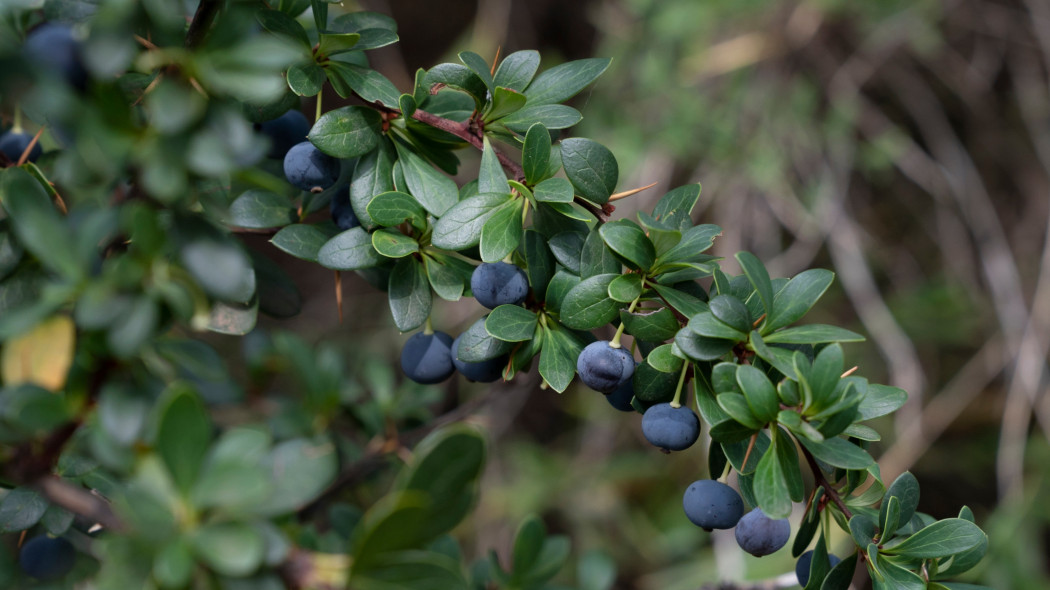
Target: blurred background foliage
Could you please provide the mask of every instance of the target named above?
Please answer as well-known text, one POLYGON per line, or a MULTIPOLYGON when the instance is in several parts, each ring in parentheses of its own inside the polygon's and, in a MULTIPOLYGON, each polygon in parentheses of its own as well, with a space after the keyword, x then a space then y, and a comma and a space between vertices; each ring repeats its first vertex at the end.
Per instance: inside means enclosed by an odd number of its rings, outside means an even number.
MULTIPOLYGON (((922 510, 942 519, 968 503, 992 539, 990 555, 970 578, 1002 590, 1050 588, 1050 482, 1050 403, 1046 357, 1050 331, 1050 4, 1042 0, 925 0, 862 2, 842 0, 475 0, 375 0, 345 3, 338 10, 369 9, 393 15, 398 22, 402 43, 374 52, 373 64, 402 88, 410 87, 412 73, 469 49, 487 57, 533 47, 553 61, 607 55, 614 63, 596 85, 574 100, 585 120, 573 133, 594 138, 614 150, 622 171, 620 190, 658 182, 658 188, 618 203, 617 215, 632 216, 672 185, 703 182, 700 217, 725 229, 714 250, 723 257, 747 249, 764 260, 774 276, 787 276, 809 267, 831 268, 839 278, 812 318, 864 332, 870 340, 847 350, 849 360, 874 379, 909 390, 910 404, 878 427, 885 437, 875 450, 886 482, 910 468, 923 484, 922 510)), ((476 418, 491 432, 492 444, 480 508, 464 532, 478 554, 491 546, 506 556, 517 523, 530 511, 542 514, 551 532, 571 535, 580 570, 609 571, 611 555, 618 570, 615 588, 685 590, 724 580, 769 580, 793 569, 788 552, 758 560, 741 554, 730 534, 705 534, 681 517, 681 489, 707 474, 699 453, 659 457, 641 439, 638 415, 619 414, 592 392, 576 386, 561 396, 537 389, 538 376, 527 373, 511 385, 481 386, 454 380, 443 394, 448 408, 462 395, 484 394, 485 405, 476 418)), ((356 277, 343 277, 344 322, 336 327, 330 273, 289 263, 306 297, 303 314, 291 320, 266 320, 262 326, 332 340, 359 357, 352 361, 373 397, 404 395, 374 360, 391 365, 400 342, 385 311, 385 297, 356 277)), ((435 314, 442 329, 464 330, 477 315, 476 305, 459 303, 441 306, 435 314)))

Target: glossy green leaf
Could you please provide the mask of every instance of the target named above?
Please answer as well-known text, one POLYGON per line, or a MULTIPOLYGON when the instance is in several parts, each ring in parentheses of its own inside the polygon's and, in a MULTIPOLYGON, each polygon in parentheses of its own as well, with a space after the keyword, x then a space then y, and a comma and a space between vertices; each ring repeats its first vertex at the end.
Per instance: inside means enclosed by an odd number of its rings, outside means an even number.
MULTIPOLYGON (((877 575, 872 577, 873 590, 927 590, 927 584, 918 574, 895 563, 890 561, 880 554, 875 559, 878 574, 881 574, 881 578, 877 575)), ((869 571, 872 566, 869 560, 869 571)))
POLYGON ((836 342, 861 342, 865 340, 864 336, 837 326, 820 324, 811 324, 786 328, 778 331, 766 334, 763 338, 766 343, 806 344, 814 344, 836 342))
POLYGON ((459 344, 457 350, 459 359, 468 362, 478 362, 488 360, 509 353, 513 346, 512 342, 506 342, 493 337, 487 330, 485 326, 488 315, 480 318, 459 336, 459 344))
POLYGON ((263 462, 270 474, 272 484, 270 496, 263 502, 249 506, 242 507, 241 510, 263 516, 275 516, 288 513, 299 509, 315 499, 334 481, 338 468, 338 460, 335 447, 331 442, 322 439, 314 440, 295 438, 277 444, 263 462))
POLYGON ((509 88, 519 91, 523 91, 533 79, 540 63, 540 54, 534 50, 522 50, 507 55, 501 62, 494 75, 493 82, 495 86, 509 88))
POLYGON ((819 590, 848 590, 852 582, 856 570, 857 552, 853 552, 834 566, 825 578, 819 590))
POLYGON ((378 112, 370 108, 359 106, 349 106, 335 109, 327 112, 318 119, 311 128, 308 138, 319 150, 333 157, 345 159, 364 155, 373 150, 378 145, 382 131, 382 120, 378 112))
POLYGON ((680 374, 660 371, 655 368, 646 359, 637 365, 632 379, 632 383, 636 400, 649 404, 664 403, 672 401, 680 374))
POLYGON ((488 86, 475 73, 465 66, 458 64, 444 63, 431 68, 427 73, 424 79, 424 86, 432 91, 434 84, 440 84, 446 87, 464 92, 473 98, 478 109, 484 104, 488 86))
POLYGON ((590 201, 599 204, 605 204, 615 189, 619 176, 618 163, 608 148, 592 140, 583 138, 571 138, 560 141, 562 165, 577 194, 590 201))
POLYGON ((583 330, 592 330, 609 323, 617 317, 621 304, 608 298, 608 286, 619 274, 603 274, 584 279, 567 293, 561 307, 560 318, 562 323, 571 328, 583 330))
POLYGON ((568 62, 551 68, 539 74, 525 89, 525 94, 529 100, 530 104, 538 105, 560 103, 575 95, 591 83, 606 70, 612 59, 604 58, 591 58, 568 62))
POLYGON ((18 237, 21 244, 43 264, 50 269, 71 278, 79 278, 83 272, 71 239, 71 235, 41 184, 22 168, 12 167, 2 171, 0 178, 0 200, 11 221, 11 227, 18 237))
POLYGON ((349 230, 342 232, 331 238, 322 246, 317 255, 317 262, 327 268, 338 270, 357 270, 376 266, 381 263, 382 259, 373 246, 371 235, 361 227, 356 227, 349 230))
MULTIPOLYGON (((539 123, 548 129, 563 129, 574 126, 582 120, 582 114, 577 110, 566 105, 554 104, 537 105, 526 103, 525 107, 500 119, 496 123, 504 126, 514 132, 525 133, 534 124, 539 123)), ((557 170, 548 169, 546 176, 552 176, 557 170)), ((556 161, 552 160, 552 164, 556 161)))
POLYGON ((329 57, 355 49, 362 36, 356 33, 320 33, 318 46, 317 50, 319 54, 329 57))
POLYGON ((449 250, 461 250, 479 244, 482 229, 490 218, 502 207, 511 201, 511 196, 504 194, 479 194, 459 202, 438 219, 434 226, 431 242, 437 247, 449 250))
POLYGON ((374 195, 367 206, 368 215, 379 225, 390 227, 398 225, 407 221, 415 228, 422 230, 426 227, 426 214, 416 200, 409 194, 397 191, 389 191, 374 195))
POLYGON ((565 391, 575 376, 577 360, 583 349, 583 344, 571 333, 553 322, 549 322, 544 329, 543 347, 540 352, 539 369, 540 374, 552 389, 560 393, 565 391))
POLYGON ((833 437, 819 443, 800 438, 799 442, 818 459, 832 466, 847 469, 864 469, 871 465, 874 461, 866 451, 842 438, 833 437))
POLYGON ((692 360, 701 361, 716 360, 730 352, 735 344, 734 340, 711 338, 698 335, 689 327, 679 329, 675 336, 675 343, 684 354, 692 360))
POLYGON ((656 370, 666 373, 673 373, 677 375, 681 370, 684 360, 672 353, 673 344, 664 344, 653 349, 646 357, 646 361, 656 370))
POLYGON ((616 301, 624 303, 630 303, 641 295, 642 291, 642 278, 640 274, 633 273, 616 277, 609 285, 608 290, 609 297, 616 301))
POLYGON ((536 313, 516 305, 500 305, 490 312, 485 323, 486 331, 492 336, 498 339, 509 342, 518 342, 527 340, 533 337, 538 319, 536 313))
POLYGON ((811 269, 802 272, 793 278, 774 296, 772 313, 768 314, 762 328, 762 333, 768 333, 799 320, 807 313, 828 288, 834 279, 834 273, 823 269, 811 269))
POLYGON ((866 395, 858 407, 858 414, 857 421, 865 421, 894 412, 904 405, 907 400, 908 395, 903 389, 879 384, 869 384, 866 395))
POLYGON ((350 200, 354 211, 364 229, 370 230, 376 228, 376 223, 372 220, 367 208, 374 196, 394 190, 392 170, 394 159, 392 155, 394 151, 388 141, 381 141, 380 145, 375 149, 359 158, 353 172, 350 187, 350 200))
POLYGON ((743 334, 750 332, 752 328, 752 321, 746 306, 742 301, 731 295, 720 295, 713 296, 708 303, 711 314, 720 321, 743 334))
POLYGON ((671 227, 682 230, 692 226, 691 213, 699 199, 701 188, 699 183, 680 186, 663 195, 654 207, 652 215, 654 219, 667 224, 671 227))
MULTIPOLYGON (((531 185, 535 185, 545 178, 551 157, 551 140, 549 130, 541 123, 535 123, 527 130, 522 150, 522 164, 526 182, 531 185)), ((569 200, 571 201, 571 184, 569 200)))
MULTIPOLYGON (((788 491, 782 466, 776 448, 783 443, 779 436, 775 436, 769 449, 761 456, 756 469, 754 483, 754 492, 760 507, 770 518, 777 519, 790 517, 792 503, 788 491)), ((719 398, 726 396, 736 394, 722 394, 719 398)))
POLYGON ((749 365, 739 367, 736 373, 736 379, 754 416, 764 423, 772 422, 776 419, 779 408, 779 400, 773 384, 763 372, 749 365))
POLYGON ((523 231, 522 220, 522 209, 523 203, 520 199, 507 202, 493 213, 482 226, 479 247, 481 257, 484 262, 496 262, 501 260, 517 248, 522 238, 523 231))
POLYGON ((753 430, 762 428, 766 424, 755 416, 744 396, 738 393, 718 393, 717 398, 718 404, 728 415, 741 424, 753 430))
POLYGON ((873 518, 865 514, 856 514, 850 518, 848 524, 850 533, 854 541, 858 546, 865 547, 874 542, 877 524, 873 518))
POLYGON ((656 310, 640 310, 630 313, 625 310, 620 310, 620 319, 625 325, 625 332, 639 340, 651 342, 662 342, 674 338, 679 328, 679 323, 669 308, 661 308, 656 310))
POLYGON ((884 548, 882 552, 917 559, 926 559, 944 557, 969 550, 988 540, 985 534, 976 524, 960 518, 950 518, 935 522, 912 535, 899 544, 884 548))
POLYGON ((372 233, 372 244, 378 254, 390 258, 401 258, 419 251, 419 243, 413 238, 404 234, 397 230, 392 228, 382 228, 372 233))
POLYGON ((658 284, 650 283, 650 285, 665 302, 685 317, 691 317, 709 309, 707 303, 688 293, 668 286, 658 284))
POLYGON ((334 90, 342 97, 348 98, 356 94, 369 103, 378 102, 389 108, 399 108, 400 93, 395 85, 387 78, 375 70, 355 64, 332 60, 325 63, 325 72, 334 90))
POLYGON ((255 14, 256 19, 265 30, 276 34, 285 36, 298 42, 306 48, 310 48, 311 44, 304 28, 295 19, 281 11, 266 9, 259 9, 255 14))
MULTIPOLYGON (((789 378, 795 378, 795 371, 793 363, 793 351, 782 348, 769 346, 765 343, 758 330, 752 330, 750 334, 750 343, 757 356, 789 378)), ((798 400, 793 403, 797 404, 798 400)))
POLYGON ((530 286, 537 299, 543 300, 549 283, 556 269, 554 258, 547 245, 546 238, 538 232, 530 229, 524 231, 524 249, 526 264, 526 273, 528 277, 530 286))
POLYGON ((298 96, 303 97, 313 97, 320 93, 327 78, 325 70, 313 62, 306 62, 308 63, 296 64, 290 67, 287 72, 286 77, 289 88, 298 96))
POLYGON ((156 436, 155 447, 171 474, 176 485, 184 491, 189 490, 195 481, 211 439, 212 427, 205 407, 198 394, 187 386, 177 385, 171 387, 159 404, 160 408, 156 436))
POLYGON ((411 257, 406 257, 398 260, 390 274, 388 292, 390 309, 395 324, 400 332, 408 332, 414 330, 423 325, 430 314, 432 305, 432 297, 429 282, 422 264, 417 260, 411 257))
POLYGON ((707 337, 738 341, 743 341, 747 339, 747 335, 717 319, 710 311, 704 311, 691 317, 688 324, 688 328, 698 335, 707 337))
POLYGON ((909 472, 904 472, 892 483, 886 491, 879 516, 880 528, 892 534, 897 528, 886 528, 887 514, 889 507, 889 498, 897 498, 898 512, 896 522, 903 524, 909 522, 914 514, 918 506, 920 489, 917 479, 909 472))
POLYGON ((265 546, 262 536, 254 527, 243 523, 230 522, 206 524, 196 530, 191 539, 192 546, 198 558, 216 572, 224 575, 238 577, 245 576, 255 571, 261 565, 264 556, 265 546))
POLYGON ((50 503, 32 489, 24 487, 18 487, 8 491, 0 502, 0 532, 16 532, 28 529, 35 525, 44 515, 50 503))
POLYGON ((552 203, 571 203, 573 200, 573 186, 568 180, 561 178, 549 178, 538 183, 534 188, 534 195, 537 201, 552 203))
POLYGON ((488 123, 498 121, 507 116, 519 111, 526 105, 527 99, 523 94, 512 89, 501 87, 497 87, 492 92, 492 99, 484 115, 483 120, 488 123))
POLYGON ((397 142, 396 146, 408 190, 424 208, 434 216, 441 217, 459 201, 458 188, 452 180, 438 171, 409 148, 397 142))
POLYGON ((645 270, 650 269, 655 259, 655 248, 642 229, 632 221, 622 219, 603 224, 598 231, 608 247, 625 260, 633 268, 645 270))
POLYGON ((510 193, 510 188, 507 182, 507 177, 487 137, 483 138, 483 148, 479 174, 478 179, 478 191, 481 193, 510 193))
POLYGON ((230 205, 227 221, 230 225, 246 228, 262 229, 287 226, 296 220, 295 209, 287 198, 278 194, 261 190, 249 190, 237 197, 230 205))
POLYGON ((288 254, 307 261, 316 262, 319 253, 324 244, 335 235, 333 226, 324 225, 304 224, 292 224, 284 227, 271 238, 270 242, 279 249, 288 254))

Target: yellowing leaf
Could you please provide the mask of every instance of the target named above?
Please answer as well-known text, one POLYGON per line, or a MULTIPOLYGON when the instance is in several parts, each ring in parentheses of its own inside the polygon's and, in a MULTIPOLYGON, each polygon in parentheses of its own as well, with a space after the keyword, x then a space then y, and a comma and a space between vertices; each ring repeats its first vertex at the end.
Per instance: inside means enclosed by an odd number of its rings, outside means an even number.
POLYGON ((6 386, 24 383, 31 383, 56 392, 64 387, 74 354, 75 328, 70 318, 66 316, 56 316, 36 326, 29 332, 10 340, 4 345, 0 359, 0 376, 6 386))

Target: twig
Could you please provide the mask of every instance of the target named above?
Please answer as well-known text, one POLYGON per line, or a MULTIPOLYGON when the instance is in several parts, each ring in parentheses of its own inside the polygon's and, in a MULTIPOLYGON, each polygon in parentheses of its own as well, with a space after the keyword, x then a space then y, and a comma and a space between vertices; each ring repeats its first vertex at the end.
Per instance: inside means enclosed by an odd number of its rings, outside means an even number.
POLYGON ((45 476, 37 481, 34 486, 49 501, 71 512, 82 516, 110 530, 119 531, 124 529, 124 525, 112 510, 109 502, 85 489, 70 483, 60 477, 52 476, 45 476))
POLYGON ((190 48, 198 47, 204 40, 223 4, 222 0, 201 0, 187 31, 185 42, 185 47, 190 48))
MULTIPOLYGON (((412 118, 433 127, 447 132, 466 141, 479 150, 484 150, 483 135, 470 125, 469 121, 459 122, 444 118, 422 110, 418 109, 412 113, 412 118)), ((492 148, 503 168, 516 180, 520 181, 524 179, 524 172, 521 166, 500 150, 492 148)))
POLYGON ((828 481, 811 453, 805 446, 799 445, 799 448, 803 454, 814 476, 816 483, 821 486, 847 519, 852 518, 852 513, 845 504, 836 490, 828 481))

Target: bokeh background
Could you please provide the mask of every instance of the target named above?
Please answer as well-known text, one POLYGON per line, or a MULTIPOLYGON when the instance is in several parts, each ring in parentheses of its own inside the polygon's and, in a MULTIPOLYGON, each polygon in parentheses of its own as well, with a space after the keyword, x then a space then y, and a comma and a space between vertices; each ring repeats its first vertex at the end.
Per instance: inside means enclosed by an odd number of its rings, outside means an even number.
MULTIPOLYGON (((748 249, 767 263, 773 276, 788 276, 810 267, 832 268, 838 279, 809 320, 836 323, 868 335, 868 342, 847 348, 848 361, 869 378, 908 389, 911 401, 891 419, 875 425, 885 437, 874 449, 886 481, 910 469, 922 482, 921 510, 943 519, 969 504, 991 537, 990 555, 968 580, 1002 590, 1050 588, 1050 401, 1047 365, 1050 316, 1050 3, 1044 0, 419 0, 365 0, 334 5, 332 11, 366 9, 394 15, 400 26, 401 43, 375 53, 373 64, 402 88, 410 87, 413 73, 471 50, 488 57, 521 49, 540 49, 545 66, 594 55, 614 58, 605 76, 573 101, 585 120, 569 132, 601 141, 619 157, 622 190, 658 182, 657 187, 618 203, 617 215, 631 216, 671 188, 691 181, 704 184, 697 218, 725 228, 714 249, 733 272, 732 253, 748 249)), ((506 553, 516 525, 528 512, 541 514, 552 532, 570 534, 577 560, 563 575, 571 585, 575 566, 615 572, 615 589, 693 590, 727 580, 756 588, 793 569, 787 550, 758 561, 738 551, 731 532, 706 534, 682 517, 680 495, 689 482, 706 476, 705 452, 659 455, 640 437, 640 415, 616 413, 598 394, 576 385, 563 395, 540 390, 535 374, 489 388, 457 380, 440 393, 397 387, 398 376, 375 368, 394 365, 401 342, 380 294, 356 276, 342 276, 345 319, 337 325, 332 275, 300 266, 297 279, 307 299, 303 316, 265 325, 344 343, 373 395, 428 395, 449 407, 472 398, 493 441, 481 506, 461 534, 471 551, 506 553)), ((436 326, 455 334, 481 315, 480 305, 465 301, 436 308, 436 326)), ((466 154, 464 170, 473 170, 474 154, 466 154)))

